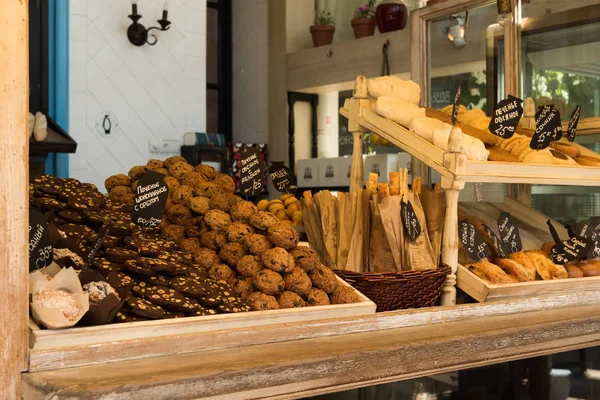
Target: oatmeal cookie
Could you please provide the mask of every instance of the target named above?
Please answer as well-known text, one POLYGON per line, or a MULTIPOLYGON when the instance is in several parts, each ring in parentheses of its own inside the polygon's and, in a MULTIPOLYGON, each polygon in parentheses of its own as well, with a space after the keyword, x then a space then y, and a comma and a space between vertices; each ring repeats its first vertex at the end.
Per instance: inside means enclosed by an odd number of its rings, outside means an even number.
POLYGON ((237 196, 230 193, 218 193, 213 195, 210 201, 210 209, 217 209, 229 213, 232 206, 242 199, 237 196))
POLYGON ((208 197, 200 196, 192 197, 188 200, 187 205, 196 213, 201 215, 205 215, 210 209, 209 203, 210 199, 208 197))
POLYGON ((156 159, 150 159, 146 164, 148 168, 163 168, 163 161, 156 159))
POLYGON ((166 176, 163 180, 168 189, 170 193, 174 191, 176 188, 180 186, 180 185, 179 181, 175 178, 170 176, 166 176))
POLYGON ((238 296, 242 300, 246 300, 254 290, 251 279, 243 276, 236 278, 233 284, 234 289, 238 296))
POLYGON ((281 222, 271 225, 268 229, 268 238, 274 246, 283 248, 289 250, 297 246, 299 239, 298 235, 295 229, 291 226, 281 222))
POLYGON ((324 291, 325 293, 330 294, 335 290, 338 285, 336 276, 332 270, 326 267, 321 265, 316 268, 311 272, 310 277, 312 282, 314 286, 324 291))
POLYGON ((236 186, 234 180, 229 176, 225 174, 220 174, 212 181, 220 187, 222 192, 229 193, 234 193, 236 189, 236 186))
POLYGON ((255 275, 264 268, 260 257, 250 255, 246 255, 239 260, 236 266, 237 271, 242 275, 246 277, 251 277, 255 275))
POLYGON ((218 210, 209 210, 204 216, 204 221, 209 228, 223 232, 225 232, 228 227, 231 223, 231 219, 230 215, 222 211, 218 210))
POLYGON ((185 185, 187 185, 193 188, 195 188, 202 183, 207 182, 207 179, 201 174, 197 172, 193 171, 185 174, 181 179, 181 183, 185 185))
POLYGON ((185 238, 185 229, 183 226, 172 224, 174 225, 168 225, 163 231, 163 235, 168 239, 177 243, 178 243, 185 238))
POLYGON ((177 163, 187 163, 187 161, 184 157, 178 156, 171 156, 173 157, 169 157, 163 161, 163 166, 166 168, 168 168, 173 165, 177 163))
POLYGON ((200 235, 204 227, 203 220, 203 216, 198 216, 190 219, 186 221, 184 225, 185 229, 185 233, 188 238, 200 238, 200 235))
POLYGON ((185 253, 190 254, 195 254, 201 247, 200 243, 198 238, 186 238, 181 241, 179 245, 180 250, 185 253))
POLYGON ((291 271, 294 267, 294 259, 284 248, 276 247, 271 249, 267 250, 262 254, 261 258, 265 267, 276 272, 282 272, 286 273, 291 271))
POLYGON ((312 289, 312 283, 309 277, 303 269, 298 267, 296 267, 284 276, 285 290, 293 292, 303 297, 307 297, 312 289))
POLYGON ((310 306, 329 305, 330 303, 328 295, 323 290, 316 288, 312 288, 309 292, 307 298, 306 305, 310 306))
POLYGON ((170 192, 170 196, 173 202, 177 204, 186 204, 193 196, 193 188, 189 186, 185 185, 180 185, 170 192))
POLYGON ((131 187, 127 186, 115 186, 110 190, 109 194, 109 198, 112 200, 124 202, 126 203, 133 200, 134 195, 131 187))
POLYGON ((242 244, 234 242, 230 242, 232 243, 227 243, 222 246, 219 253, 219 257, 223 262, 232 267, 236 267, 239 260, 243 257, 247 255, 247 250, 242 244))
POLYGON ((248 296, 247 301, 251 305, 252 310, 257 311, 270 310, 275 309, 279 309, 279 305, 275 297, 265 294, 261 292, 254 292, 248 296))
POLYGON ((220 259, 216 251, 211 249, 202 247, 193 253, 194 262, 200 266, 201 268, 208 269, 211 267, 220 263, 220 259))
POLYGON ((294 258, 295 264, 303 269, 307 272, 311 272, 317 267, 321 264, 318 256, 314 250, 307 246, 298 246, 288 251, 294 258))
POLYGON ((263 235, 254 233, 246 236, 244 240, 244 243, 248 249, 251 254, 260 256, 267 250, 272 248, 272 243, 263 235))
POLYGON ((192 166, 186 163, 181 162, 179 163, 172 164, 167 167, 170 175, 178 179, 180 179, 186 174, 193 171, 194 169, 192 166))
POLYGON ((216 183, 210 182, 202 182, 197 185, 194 189, 194 193, 196 196, 200 196, 211 197, 216 194, 222 192, 220 187, 216 183))
POLYGON ((297 294, 293 292, 287 291, 283 291, 277 298, 278 303, 281 308, 292 308, 305 307, 305 303, 303 299, 297 294))
POLYGON ((132 180, 138 180, 145 174, 148 169, 147 166, 134 166, 129 170, 128 175, 132 180))
POLYGON ((248 225, 244 223, 240 222, 234 222, 228 226, 226 232, 227 240, 230 242, 235 242, 245 244, 245 238, 250 234, 254 233, 254 229, 248 225))
POLYGON ((229 283, 233 283, 236 277, 236 273, 228 265, 222 264, 216 264, 208 269, 208 274, 211 279, 217 281, 224 281, 229 283))
POLYGON ((253 284, 256 289, 261 291, 266 294, 272 295, 276 295, 280 293, 284 290, 285 286, 282 276, 278 273, 268 269, 263 269, 256 274, 253 278, 253 284))
POLYGON ((257 207, 251 202, 245 200, 241 200, 231 206, 230 210, 230 214, 233 220, 237 222, 247 222, 250 217, 258 211, 257 207))
POLYGON ((214 230, 209 230, 201 233, 200 238, 200 242, 203 247, 211 249, 217 251, 227 242, 225 234, 221 232, 214 230))
POLYGON ((329 296, 331 304, 348 304, 357 302, 358 298, 356 292, 350 287, 342 285, 337 285, 334 291, 329 296))
POLYGON ((190 209, 186 206, 182 204, 176 204, 167 210, 166 214, 169 220, 173 223, 179 225, 184 225, 188 220, 192 218, 192 213, 190 209))
POLYGON ((105 187, 108 192, 110 192, 114 187, 119 186, 125 186, 130 187, 131 185, 131 179, 129 176, 122 174, 118 174, 110 177, 105 180, 105 187))
POLYGON ((269 227, 279 222, 279 220, 276 216, 269 212, 262 211, 258 211, 252 215, 249 219, 249 224, 255 228, 262 231, 267 231, 269 227))
POLYGON ((216 178, 219 174, 219 173, 216 169, 209 165, 205 164, 200 164, 195 167, 195 171, 203 175, 207 181, 211 181, 216 178))

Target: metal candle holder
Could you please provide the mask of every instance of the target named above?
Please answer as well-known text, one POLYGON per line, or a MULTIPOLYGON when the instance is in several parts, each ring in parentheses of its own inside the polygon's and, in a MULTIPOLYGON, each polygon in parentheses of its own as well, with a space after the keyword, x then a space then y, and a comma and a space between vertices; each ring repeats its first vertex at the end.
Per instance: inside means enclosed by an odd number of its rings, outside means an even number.
POLYGON ((161 31, 167 31, 170 27, 171 22, 167 20, 168 12, 165 8, 162 14, 162 18, 157 21, 160 27, 153 27, 147 28, 138 22, 142 17, 137 11, 137 4, 133 3, 132 6, 132 14, 128 16, 133 22, 127 29, 127 35, 130 42, 136 46, 143 46, 144 44, 155 45, 158 39, 154 34, 150 35, 155 39, 153 41, 149 41, 149 32, 154 29, 161 31))

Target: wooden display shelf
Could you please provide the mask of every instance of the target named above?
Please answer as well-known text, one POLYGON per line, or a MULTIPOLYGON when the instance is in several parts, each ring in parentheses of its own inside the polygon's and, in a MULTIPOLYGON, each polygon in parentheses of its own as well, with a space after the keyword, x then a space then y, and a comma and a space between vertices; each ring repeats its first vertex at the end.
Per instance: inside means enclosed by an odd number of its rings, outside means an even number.
POLYGON ((467 160, 449 163, 446 157, 446 152, 400 125, 390 120, 380 116, 370 109, 363 107, 359 109, 359 114, 353 112, 347 107, 340 108, 340 113, 351 121, 379 135, 418 159, 447 178, 454 182, 477 182, 546 184, 563 185, 600 186, 600 167, 590 167, 563 165, 514 163, 508 162, 476 161, 467 160))
MULTIPOLYGON (((263 326, 366 315, 375 313, 376 305, 364 295, 354 289, 359 298, 359 302, 351 304, 331 305, 300 308, 262 311, 234 314, 219 314, 212 316, 205 316, 123 323, 56 330, 41 329, 33 320, 29 320, 29 370, 33 371, 85 364, 97 364, 113 361, 114 353, 110 352, 89 351, 101 346, 107 349, 115 349, 109 344, 122 343, 129 344, 143 342, 145 346, 142 357, 150 357, 164 355, 164 349, 150 345, 168 338, 173 342, 179 338, 188 337, 204 333, 243 328, 251 329, 263 326)), ((168 349, 170 353, 198 351, 198 347, 205 348, 206 343, 194 342, 176 350, 175 344, 168 349)), ((243 344, 244 336, 229 338, 229 346, 243 344)), ((118 353, 119 358, 128 353, 131 358, 140 358, 140 354, 131 354, 122 348, 118 353)), ((337 277, 339 284, 351 287, 348 283, 337 277)))

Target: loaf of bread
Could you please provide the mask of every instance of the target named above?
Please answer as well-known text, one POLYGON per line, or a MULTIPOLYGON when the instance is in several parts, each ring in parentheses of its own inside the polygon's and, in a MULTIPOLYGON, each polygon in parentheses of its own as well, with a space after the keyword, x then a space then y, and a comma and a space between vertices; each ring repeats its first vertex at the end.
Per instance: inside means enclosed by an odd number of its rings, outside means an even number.
POLYGON ((377 99, 375 107, 376 113, 397 123, 406 127, 409 127, 414 117, 425 117, 425 109, 421 108, 414 104, 398 98, 382 96, 377 99))
POLYGON ((569 278, 580 278, 584 276, 584 274, 581 268, 578 264, 567 264, 565 267, 566 270, 569 278))
POLYGON ((434 131, 445 132, 447 130, 448 136, 452 126, 436 119, 427 117, 414 117, 409 125, 409 130, 424 139, 431 143, 434 143, 433 136, 434 138, 434 131))
POLYGON ((536 272, 536 267, 534 263, 525 253, 524 251, 512 253, 509 256, 510 259, 516 262, 523 267, 526 273, 529 280, 535 280, 537 271, 536 272))
POLYGON ((391 97, 403 100, 413 104, 418 105, 420 100, 421 87, 416 83, 409 80, 405 80, 392 76, 385 76, 367 80, 367 87, 369 95, 375 98, 384 97, 391 97))
POLYGON ((472 272, 477 276, 487 282, 493 284, 499 284, 514 283, 518 281, 515 278, 511 277, 504 272, 501 268, 485 259, 484 259, 476 263, 469 265, 468 269, 472 272))
POLYGON ((514 155, 508 151, 504 150, 497 146, 486 146, 486 148, 489 152, 488 160, 492 161, 513 162, 517 162, 519 161, 518 157, 514 155))
POLYGON ((496 258, 494 261, 505 273, 519 282, 527 282, 531 280, 529 275, 527 271, 523 266, 516 262, 510 259, 506 258, 496 258))

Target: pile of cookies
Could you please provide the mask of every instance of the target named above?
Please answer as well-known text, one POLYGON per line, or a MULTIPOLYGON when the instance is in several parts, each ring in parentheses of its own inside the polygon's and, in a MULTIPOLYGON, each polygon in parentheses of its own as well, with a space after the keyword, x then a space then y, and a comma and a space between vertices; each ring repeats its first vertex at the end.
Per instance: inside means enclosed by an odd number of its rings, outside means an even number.
POLYGON ((93 185, 81 183, 73 179, 58 179, 47 175, 35 179, 29 187, 31 204, 40 208, 66 239, 61 240, 62 247, 67 246, 70 250, 55 251, 55 261, 63 265, 66 257, 72 266, 81 270, 84 261, 88 260, 90 250, 98 238, 98 233, 103 226, 109 230, 99 251, 89 266, 103 276, 105 282, 119 294, 119 299, 125 304, 116 317, 116 321, 129 322, 149 319, 170 318, 250 311, 249 305, 238 297, 230 284, 218 280, 217 267, 211 270, 194 263, 191 256, 178 249, 178 244, 161 236, 160 232, 144 231, 131 222, 130 207, 125 203, 107 198, 93 185))

